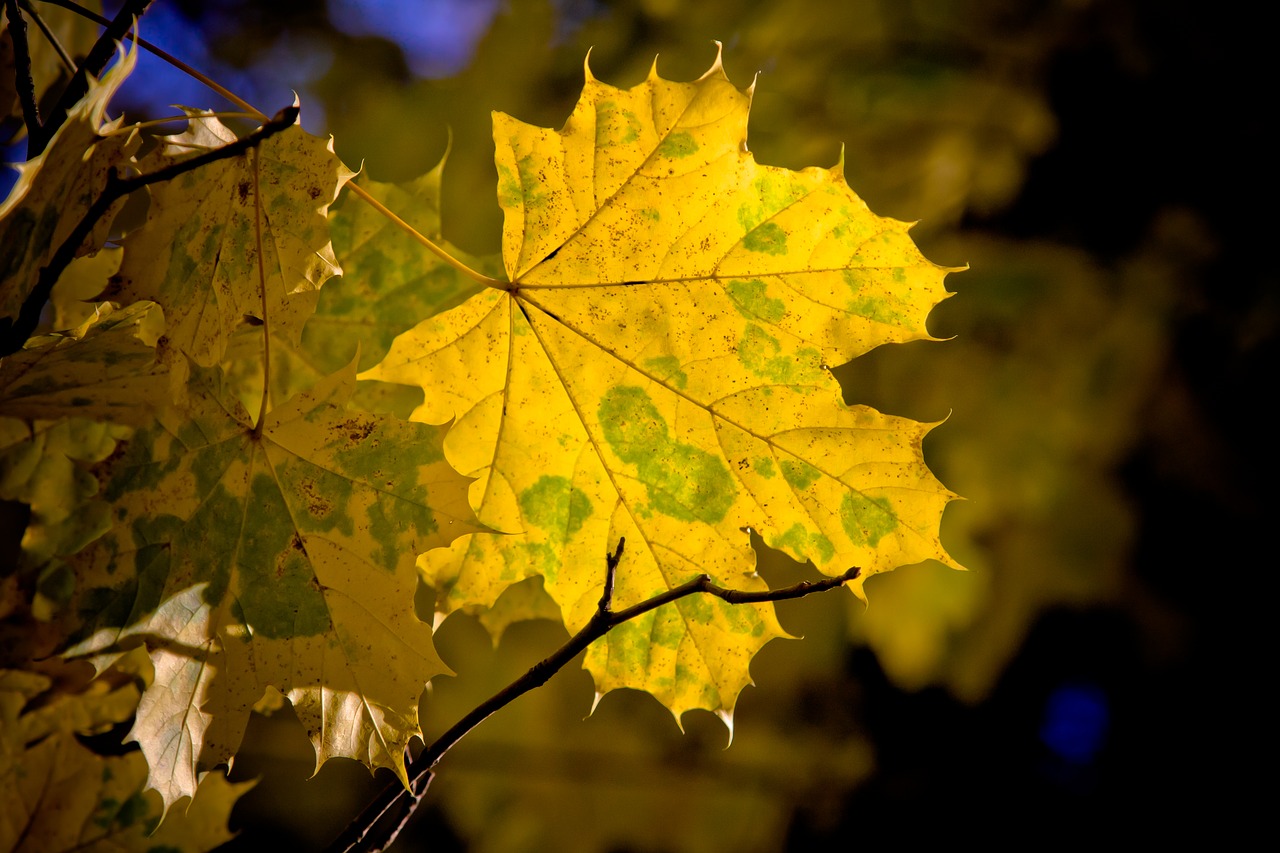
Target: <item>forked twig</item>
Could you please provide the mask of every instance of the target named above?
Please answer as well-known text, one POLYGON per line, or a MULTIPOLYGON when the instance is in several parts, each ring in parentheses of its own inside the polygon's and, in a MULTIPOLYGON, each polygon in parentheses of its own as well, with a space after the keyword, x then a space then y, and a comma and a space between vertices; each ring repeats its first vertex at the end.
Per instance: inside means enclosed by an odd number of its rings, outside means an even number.
POLYGON ((799 598, 839 587, 859 576, 860 569, 855 567, 838 576, 778 589, 755 592, 720 587, 705 574, 621 611, 611 610, 613 583, 626 540, 620 538, 616 551, 606 557, 606 575, 605 588, 596 611, 586 625, 554 652, 468 713, 425 749, 407 768, 410 790, 395 782, 385 787, 326 849, 327 853, 378 853, 391 844, 423 798, 438 762, 463 737, 491 715, 523 694, 542 685, 592 643, 619 625, 664 605, 694 594, 710 594, 732 603, 756 603, 799 598), (378 825, 395 815, 394 827, 375 832, 378 825))

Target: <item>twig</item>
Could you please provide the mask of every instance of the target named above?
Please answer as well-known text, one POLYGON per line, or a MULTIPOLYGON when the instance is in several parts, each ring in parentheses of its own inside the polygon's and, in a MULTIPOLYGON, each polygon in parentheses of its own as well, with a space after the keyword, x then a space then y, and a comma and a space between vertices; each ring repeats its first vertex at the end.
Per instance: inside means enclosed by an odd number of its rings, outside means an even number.
MULTIPOLYGON (((219 84, 211 78, 147 40, 131 32, 126 32, 125 37, 139 46, 200 82, 243 110, 250 113, 259 120, 267 120, 267 115, 219 84)), ((73 0, 43 0, 48 3, 70 10, 105 27, 111 23, 107 18, 81 6, 73 0)))
POLYGON ((16 0, 5 0, 5 10, 9 23, 9 30, 14 48, 15 66, 15 85, 20 100, 30 146, 42 127, 35 91, 25 17, 19 12, 16 0))
POLYGON ((16 319, 0 319, 0 358, 19 351, 37 327, 42 310, 49 298, 54 285, 99 220, 105 216, 115 202, 132 192, 150 184, 166 181, 214 162, 239 155, 270 137, 294 125, 297 120, 298 108, 290 105, 252 133, 218 148, 145 174, 122 178, 115 166, 108 173, 105 186, 80 220, 51 256, 49 261, 40 271, 35 285, 25 300, 16 319))
POLYGON ((731 603, 756 603, 799 598, 841 586, 857 577, 861 569, 855 567, 839 576, 778 589, 755 592, 725 588, 717 585, 705 574, 624 610, 614 612, 611 608, 612 586, 625 541, 620 538, 617 550, 606 558, 606 584, 598 608, 586 625, 557 650, 467 714, 425 749, 407 768, 411 791, 394 782, 378 795, 326 850, 330 853, 380 852, 388 846, 420 802, 433 775, 435 766, 458 741, 488 717, 523 694, 543 684, 591 644, 618 625, 686 596, 701 593, 713 595, 731 603), (372 831, 383 817, 391 815, 394 809, 401 814, 393 831, 376 834, 372 831))
POLYGON ((119 12, 108 24, 77 69, 66 89, 61 94, 55 107, 37 133, 29 129, 28 160, 43 151, 52 137, 65 121, 70 111, 88 92, 90 76, 97 77, 116 52, 116 44, 123 39, 134 23, 135 19, 142 15, 153 0, 125 0, 119 12))
POLYGON ((24 13, 30 16, 59 57, 61 61, 68 71, 74 73, 76 66, 74 61, 48 24, 40 14, 31 4, 28 0, 18 0, 18 4, 24 13))

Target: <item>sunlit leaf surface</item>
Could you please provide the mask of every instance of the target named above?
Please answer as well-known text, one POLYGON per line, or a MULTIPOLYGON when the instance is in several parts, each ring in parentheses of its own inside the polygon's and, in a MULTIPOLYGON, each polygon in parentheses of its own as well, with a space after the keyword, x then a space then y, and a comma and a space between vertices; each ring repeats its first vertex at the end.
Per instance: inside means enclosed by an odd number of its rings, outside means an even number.
MULTIPOLYGON (((942 509, 952 498, 923 464, 919 443, 930 427, 844 403, 828 369, 883 343, 926 338, 925 315, 943 296, 943 269, 923 259, 906 234, 908 225, 874 216, 844 182, 839 169, 794 171, 758 165, 745 146, 749 95, 727 81, 718 61, 698 82, 673 84, 654 73, 640 86, 622 91, 588 76, 582 96, 564 129, 554 132, 495 115, 500 201, 506 214, 502 255, 510 283, 493 287, 400 336, 383 362, 362 377, 422 385, 426 397, 416 419, 458 418, 445 443, 450 461, 477 480, 470 495, 481 521, 508 535, 476 534, 423 558, 424 577, 438 589, 440 611, 491 605, 509 584, 539 574, 571 630, 584 625, 600 596, 606 555, 625 537, 615 602, 621 608, 705 573, 728 586, 761 590, 746 529, 757 529, 767 543, 834 575, 859 565, 863 576, 929 558, 950 562, 935 534, 942 509)), ((589 651, 587 660, 599 692, 634 686, 654 694, 678 716, 693 707, 731 714, 754 652, 782 632, 768 606, 733 606, 692 596, 621 626, 589 651)))

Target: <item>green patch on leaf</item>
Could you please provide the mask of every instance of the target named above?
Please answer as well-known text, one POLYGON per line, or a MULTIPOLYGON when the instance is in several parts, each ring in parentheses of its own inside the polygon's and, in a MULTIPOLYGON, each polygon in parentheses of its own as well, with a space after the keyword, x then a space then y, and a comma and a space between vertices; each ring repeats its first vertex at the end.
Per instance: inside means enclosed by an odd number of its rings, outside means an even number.
POLYGON ((861 494, 847 493, 843 498, 840 509, 840 515, 842 526, 850 539, 859 544, 874 548, 883 536, 893 531, 898 525, 898 519, 887 498, 869 498, 861 494))
POLYGON ((638 479, 645 485, 651 506, 656 510, 676 519, 687 521, 699 520, 712 525, 722 521, 736 498, 736 490, 731 473, 721 459, 695 446, 675 441, 670 437, 667 424, 645 391, 635 386, 616 386, 603 396, 598 413, 606 441, 621 460, 636 466, 638 479))
POLYGON ((767 296, 767 284, 761 279, 745 280, 734 279, 726 285, 726 291, 735 303, 735 307, 741 315, 750 320, 758 319, 771 323, 777 323, 785 316, 786 308, 782 300, 767 296))
POLYGON ((641 365, 656 378, 666 382, 678 389, 684 389, 687 383, 687 375, 682 371, 679 359, 674 356, 661 356, 648 359, 641 365))
POLYGON ((747 326, 737 348, 739 359, 746 368, 756 375, 780 384, 802 384, 820 381, 822 377, 821 354, 815 349, 806 347, 796 350, 795 355, 783 355, 780 342, 759 326, 752 323, 747 326))
POLYGON ((566 542, 579 530, 592 511, 591 501, 581 492, 573 489, 569 480, 565 477, 544 475, 532 486, 520 493, 519 502, 524 518, 531 524, 546 531, 550 540, 559 544, 566 542))
POLYGON ((691 155, 699 151, 699 146, 690 133, 683 131, 678 131, 669 135, 658 147, 658 152, 661 156, 674 159, 683 158, 691 155))
POLYGON ((605 101, 598 105, 596 113, 596 146, 601 147, 610 147, 632 143, 638 140, 641 127, 640 120, 632 111, 619 107, 617 103, 612 101, 605 101))
POLYGON ((255 518, 243 530, 239 544, 240 600, 246 620, 255 632, 271 638, 301 637, 323 634, 330 629, 330 616, 311 562, 301 538, 294 533, 289 511, 274 478, 261 472, 253 479, 249 499, 255 518))
POLYGON ((743 238, 743 246, 749 251, 773 255, 783 255, 786 251, 786 235, 781 226, 773 222, 765 222, 753 230, 747 233, 743 238))
POLYGON ((794 459, 783 459, 779 462, 784 478, 790 486, 798 490, 804 490, 818 480, 821 475, 818 469, 804 460, 796 458, 794 459))
POLYGON ((824 534, 808 532, 801 524, 794 524, 785 533, 768 543, 771 547, 788 551, 792 554, 811 559, 816 555, 818 561, 825 562, 831 559, 834 554, 834 546, 824 534))

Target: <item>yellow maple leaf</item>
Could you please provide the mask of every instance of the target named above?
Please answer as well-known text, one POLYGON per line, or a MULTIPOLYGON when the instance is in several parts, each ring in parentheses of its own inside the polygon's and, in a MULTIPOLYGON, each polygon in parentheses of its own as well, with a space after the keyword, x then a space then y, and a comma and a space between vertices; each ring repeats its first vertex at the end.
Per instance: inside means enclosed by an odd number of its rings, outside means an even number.
MULTIPOLYGON (((883 343, 929 338, 924 318, 942 297, 945 270, 924 259, 907 236, 908 224, 874 216, 845 183, 840 167, 797 171, 758 165, 745 146, 750 93, 733 87, 718 60, 704 76, 690 84, 663 80, 655 70, 637 87, 622 91, 586 75, 584 92, 563 130, 554 132, 495 113, 499 198, 505 214, 503 258, 508 278, 397 338, 384 361, 360 377, 422 385, 426 398, 413 417, 434 422, 457 417, 445 443, 450 462, 476 479, 470 498, 482 522, 503 533, 475 533, 419 560, 425 578, 438 589, 438 611, 490 606, 508 585, 537 574, 574 631, 596 612, 607 554, 625 537, 614 602, 620 609, 705 573, 726 586, 761 590, 747 531, 757 529, 767 543, 834 576, 861 566, 855 592, 869 574, 930 558, 951 563, 936 535, 940 514, 953 496, 927 471, 919 444, 930 427, 845 403, 829 369, 883 343)), ((692 707, 730 715, 755 651, 782 632, 769 605, 736 605, 692 595, 622 625, 589 649, 586 662, 601 694, 618 687, 639 687, 657 696, 678 717, 692 707)))

